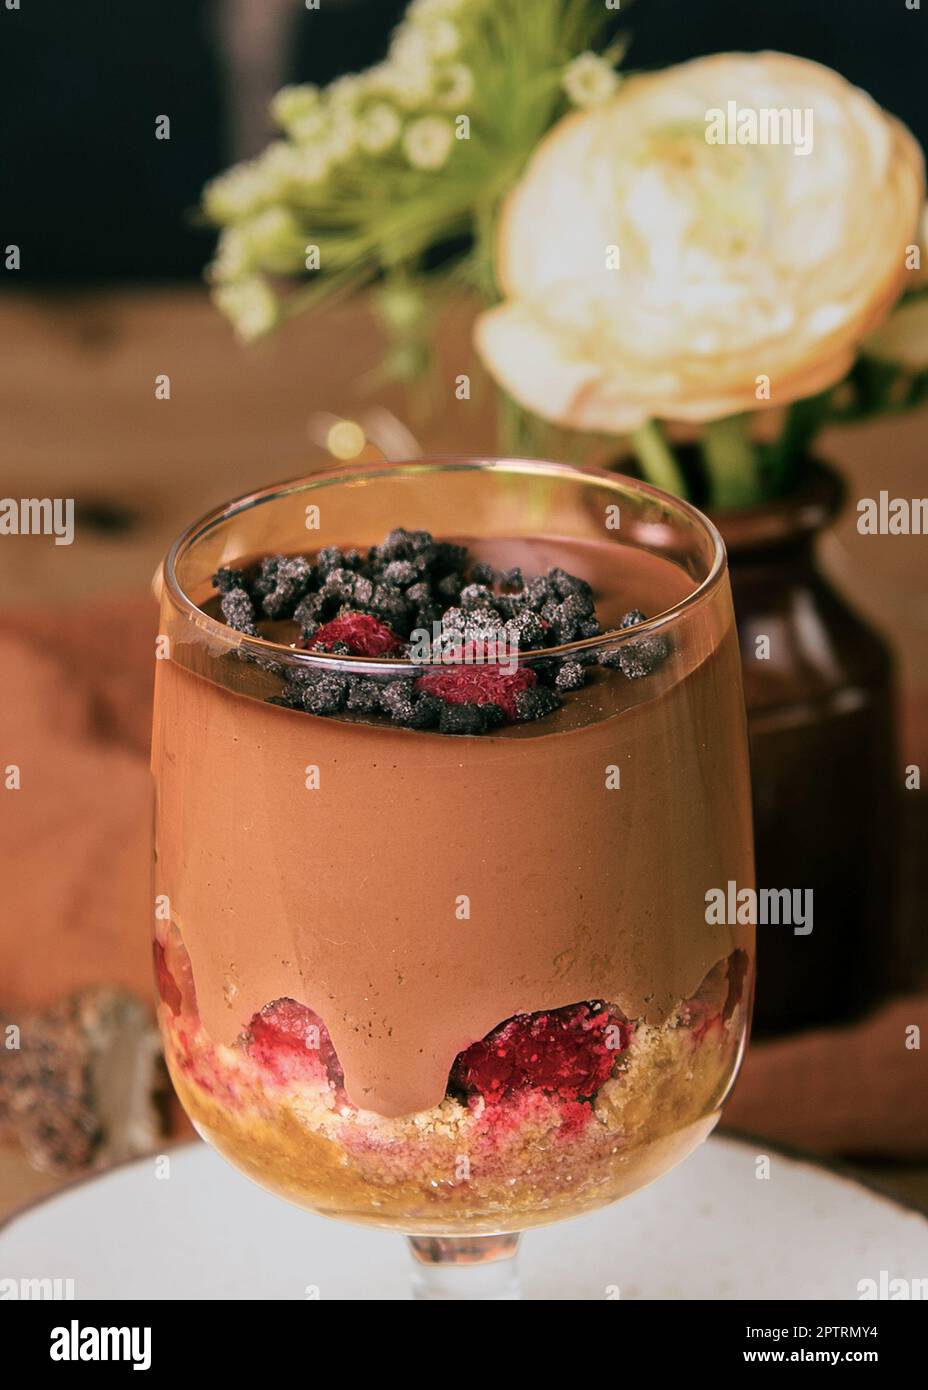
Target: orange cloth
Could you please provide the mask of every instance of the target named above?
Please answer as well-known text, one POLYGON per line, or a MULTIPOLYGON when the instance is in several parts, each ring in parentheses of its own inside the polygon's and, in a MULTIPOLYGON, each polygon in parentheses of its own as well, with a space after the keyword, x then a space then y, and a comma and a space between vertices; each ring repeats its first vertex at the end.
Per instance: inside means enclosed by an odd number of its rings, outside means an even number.
MULTIPOLYGON (((21 769, 20 791, 0 790, 0 848, 4 911, 0 928, 0 999, 15 1006, 44 1007, 72 989, 98 983, 121 984, 148 1002, 152 997, 149 939, 152 906, 149 871, 151 802, 148 750, 157 609, 149 595, 95 601, 65 614, 21 611, 0 617, 0 773, 14 762, 21 769)), ((918 1024, 928 1049, 928 995, 893 1001, 862 1023, 753 1046, 725 1117, 726 1123, 759 1136, 820 1152, 928 1158, 928 1127, 924 1051, 906 1047, 906 1028, 918 1024)))

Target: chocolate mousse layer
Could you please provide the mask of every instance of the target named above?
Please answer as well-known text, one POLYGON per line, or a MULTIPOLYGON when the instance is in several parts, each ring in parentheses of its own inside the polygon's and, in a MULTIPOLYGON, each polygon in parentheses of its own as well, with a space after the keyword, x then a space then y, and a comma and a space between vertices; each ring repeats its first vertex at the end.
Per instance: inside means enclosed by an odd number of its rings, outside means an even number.
MULTIPOLYGON (((636 682, 602 669, 543 721, 502 727, 481 737, 450 737, 391 726, 385 721, 320 717, 233 692, 236 663, 223 655, 197 669, 182 643, 157 669, 154 764, 158 769, 155 893, 165 894, 191 960, 200 1016, 214 1042, 231 1044, 265 1003, 293 998, 323 1017, 344 1072, 347 1095, 357 1107, 394 1117, 426 1110, 442 1101, 455 1057, 507 1017, 592 999, 614 1000, 628 1017, 659 1025, 736 946, 752 949, 747 929, 705 923, 705 893, 730 881, 753 882, 738 649, 725 606, 707 602, 669 631, 673 654, 653 676, 636 682)), ((548 539, 536 569, 556 563, 594 584, 598 611, 662 610, 692 590, 692 580, 668 561, 616 543, 564 543, 548 539)), ((497 540, 493 559, 532 568, 524 538, 511 558, 497 540)))

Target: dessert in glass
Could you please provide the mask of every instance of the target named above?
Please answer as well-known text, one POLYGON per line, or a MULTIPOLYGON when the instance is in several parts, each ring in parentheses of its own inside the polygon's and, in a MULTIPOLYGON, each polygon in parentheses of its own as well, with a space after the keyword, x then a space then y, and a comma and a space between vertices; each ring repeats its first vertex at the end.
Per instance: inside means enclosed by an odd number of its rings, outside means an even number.
POLYGON ((740 666, 723 546, 713 526, 689 505, 619 474, 535 461, 493 459, 340 466, 236 500, 202 520, 175 543, 164 564, 153 748, 156 789, 154 950, 161 1030, 174 1085, 197 1130, 240 1170, 279 1195, 324 1215, 388 1228, 412 1239, 420 1297, 513 1297, 512 1257, 520 1231, 610 1204, 668 1171, 710 1133, 738 1070, 748 1028, 754 967, 751 927, 707 921, 707 896, 730 883, 753 887, 751 824, 740 666))

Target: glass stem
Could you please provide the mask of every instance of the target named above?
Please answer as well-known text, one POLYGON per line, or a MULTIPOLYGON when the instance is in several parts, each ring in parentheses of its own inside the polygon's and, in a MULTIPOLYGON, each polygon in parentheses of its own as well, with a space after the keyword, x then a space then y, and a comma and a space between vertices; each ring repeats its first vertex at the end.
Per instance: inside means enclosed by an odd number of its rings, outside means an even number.
POLYGON ((472 1300, 479 1301, 514 1300, 522 1298, 516 1267, 518 1234, 469 1237, 407 1237, 415 1263, 413 1286, 415 1300, 472 1300))

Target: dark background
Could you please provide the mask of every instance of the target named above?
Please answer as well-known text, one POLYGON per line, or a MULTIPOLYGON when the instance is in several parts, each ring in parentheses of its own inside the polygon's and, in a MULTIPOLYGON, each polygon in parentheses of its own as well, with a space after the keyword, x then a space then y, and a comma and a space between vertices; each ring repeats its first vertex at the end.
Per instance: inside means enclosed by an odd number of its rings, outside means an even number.
MULTIPOLYGON (((118 279, 177 279, 197 275, 210 252, 212 234, 195 226, 191 214, 204 182, 235 157, 227 118, 232 74, 219 32, 226 0, 19 0, 19 11, 0 0, 0 244, 16 243, 22 250, 21 280, 88 282, 118 279), (154 140, 154 119, 159 113, 171 116, 171 141, 154 140)), ((928 144, 928 110, 924 99, 928 12, 912 11, 900 0, 635 0, 614 17, 614 26, 635 35, 626 66, 654 67, 721 50, 778 49, 822 61, 864 88, 928 144)), ((291 0, 285 16, 288 34, 279 62, 281 81, 324 81, 375 62, 384 53, 390 30, 405 9, 404 0, 322 0, 320 11, 307 11, 302 0, 291 0)), ((250 0, 259 10, 269 0, 250 0)))

